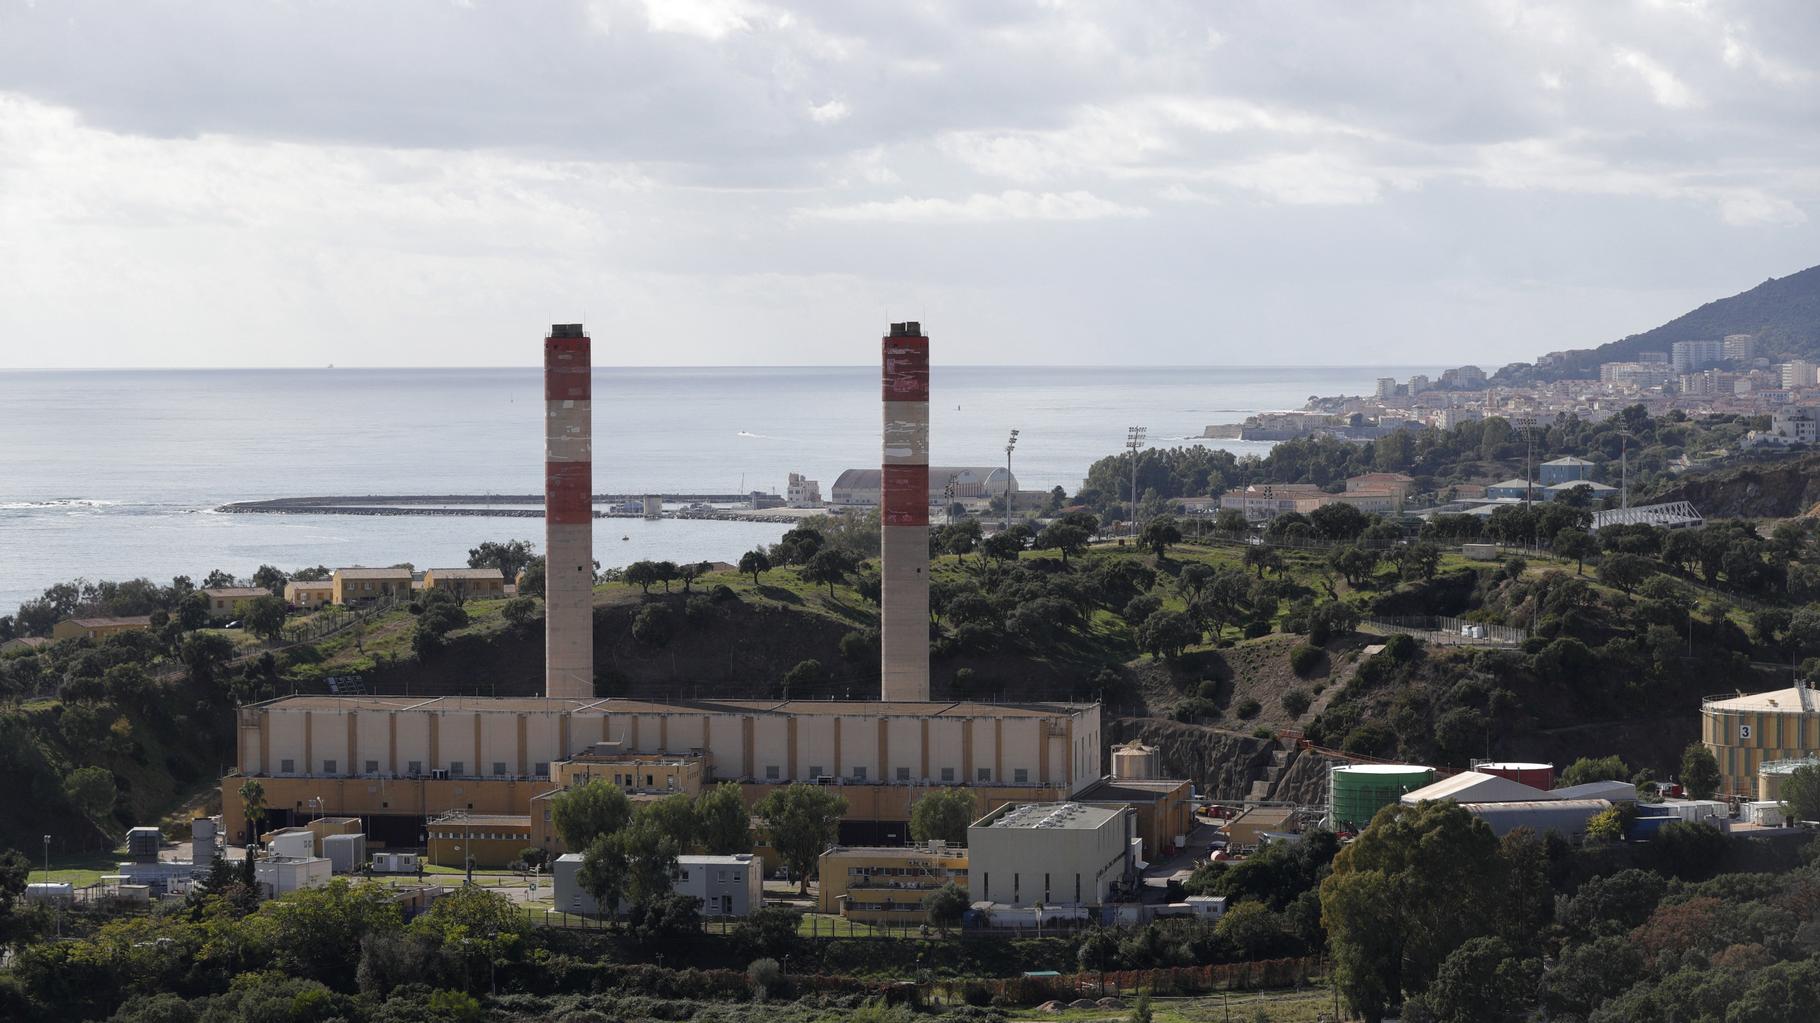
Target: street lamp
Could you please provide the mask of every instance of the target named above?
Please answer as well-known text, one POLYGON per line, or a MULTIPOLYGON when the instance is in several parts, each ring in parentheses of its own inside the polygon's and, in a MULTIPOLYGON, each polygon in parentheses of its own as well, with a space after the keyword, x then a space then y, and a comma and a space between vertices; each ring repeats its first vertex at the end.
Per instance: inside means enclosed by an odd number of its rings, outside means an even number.
POLYGON ((42 836, 44 853, 45 871, 45 881, 50 882, 50 846, 52 839, 52 835, 46 834, 42 836))
POLYGON ((1020 431, 1012 428, 1005 448, 1007 472, 1004 489, 1005 513, 1004 523, 1007 530, 1010 524, 1012 493, 1011 456, 1019 436, 1020 431))
POLYGON ((1146 426, 1130 426, 1128 430, 1126 445, 1131 454, 1131 519, 1133 531, 1135 533, 1138 515, 1137 470, 1137 453, 1145 444, 1146 426))

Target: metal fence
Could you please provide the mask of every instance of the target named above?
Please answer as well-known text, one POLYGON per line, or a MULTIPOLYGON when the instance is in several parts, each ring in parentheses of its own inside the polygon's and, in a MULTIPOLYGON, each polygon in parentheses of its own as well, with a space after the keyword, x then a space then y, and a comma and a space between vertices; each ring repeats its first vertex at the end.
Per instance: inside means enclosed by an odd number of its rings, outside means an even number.
POLYGON ((1519 646, 1528 639, 1528 631, 1518 628, 1477 622, 1446 616, 1368 616, 1361 623, 1386 632, 1403 632, 1435 645, 1506 647, 1519 646))

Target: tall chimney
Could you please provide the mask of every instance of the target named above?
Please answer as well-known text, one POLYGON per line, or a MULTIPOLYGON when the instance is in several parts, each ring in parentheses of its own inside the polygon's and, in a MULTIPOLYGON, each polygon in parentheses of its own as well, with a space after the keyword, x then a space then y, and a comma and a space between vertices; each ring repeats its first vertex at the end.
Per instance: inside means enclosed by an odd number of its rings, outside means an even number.
POLYGON ((881 698, 885 701, 929 701, 929 555, 928 551, 929 343, 917 322, 894 323, 883 341, 883 451, 881 476, 882 616, 881 698))
POLYGON ((590 342, 581 324, 555 324, 545 341, 546 461, 545 551, 546 697, 589 697, 593 696, 592 595, 591 363, 590 342))

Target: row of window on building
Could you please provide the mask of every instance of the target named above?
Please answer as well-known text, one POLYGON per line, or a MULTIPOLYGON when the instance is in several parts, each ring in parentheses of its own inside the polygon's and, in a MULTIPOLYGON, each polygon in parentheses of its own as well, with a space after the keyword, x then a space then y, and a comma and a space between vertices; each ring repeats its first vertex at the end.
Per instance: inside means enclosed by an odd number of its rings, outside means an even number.
MULTIPOLYGON (((450 761, 447 771, 451 777, 468 777, 466 761, 450 761)), ((327 757, 322 762, 322 774, 331 776, 338 774, 339 760, 327 757)), ((297 773, 294 759, 285 758, 280 761, 279 775, 292 775, 297 773)), ((511 777, 507 762, 493 762, 491 775, 497 777, 511 777)), ((413 760, 407 763, 406 776, 418 776, 424 774, 422 762, 413 760)), ((381 773, 378 760, 366 760, 363 774, 375 776, 381 773)), ((548 762, 537 762, 534 766, 532 777, 548 777, 548 762)))

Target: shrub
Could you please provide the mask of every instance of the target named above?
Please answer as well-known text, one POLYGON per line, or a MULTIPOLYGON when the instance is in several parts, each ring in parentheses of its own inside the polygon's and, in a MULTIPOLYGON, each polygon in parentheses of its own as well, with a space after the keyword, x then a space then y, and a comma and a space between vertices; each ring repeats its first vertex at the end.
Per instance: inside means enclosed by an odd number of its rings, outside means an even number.
POLYGON ((1221 715, 1219 708, 1213 701, 1197 697, 1193 697, 1179 703, 1170 714, 1172 719, 1180 722, 1189 723, 1219 719, 1221 715))
POLYGON ((1312 702, 1312 697, 1307 690, 1299 688, 1293 688, 1284 693, 1281 702, 1284 710, 1293 717, 1299 717, 1307 711, 1312 702))
POLYGON ((1253 730, 1253 737, 1265 740, 1274 740, 1276 737, 1276 732, 1268 727, 1261 726, 1253 730))
POLYGON ((1400 661, 1407 661, 1414 658, 1418 654, 1420 649, 1418 643, 1412 636, 1402 633, 1396 633, 1386 639, 1383 652, 1400 661))
POLYGON ((753 960, 747 968, 747 978, 754 988, 755 996, 761 1001, 774 991, 780 990, 783 979, 783 973, 778 961, 767 957, 753 960))
POLYGON ((1254 698, 1246 697, 1235 706, 1235 713, 1242 719, 1249 719, 1257 716, 1262 710, 1261 703, 1254 698))
POLYGON ((693 595, 686 599, 684 612, 687 620, 695 624, 702 624, 710 620, 714 612, 712 600, 707 597, 699 595, 693 595))
POLYGON ((976 674, 973 668, 963 667, 956 670, 954 674, 952 686, 955 693, 961 695, 966 695, 972 692, 976 683, 976 674))
POLYGON ((1317 671, 1323 662, 1325 655, 1323 649, 1306 643, 1297 645, 1290 653, 1290 663, 1293 671, 1299 676, 1306 677, 1317 671))
POLYGON ((631 628, 633 639, 640 644, 655 648, 666 646, 674 632, 673 620, 668 607, 654 603, 642 606, 635 616, 631 628))
POLYGON ((739 600, 737 593, 729 586, 723 583, 715 586, 710 592, 710 599, 716 603, 735 602, 739 600))
POLYGON ((1221 691, 1221 683, 1216 680, 1203 680, 1197 688, 1196 693, 1200 698, 1212 701, 1218 701, 1221 691))
POLYGON ((828 677, 826 670, 817 659, 805 659, 794 666, 785 674, 782 681, 786 691, 794 689, 800 693, 804 688, 812 688, 826 682, 828 677))

